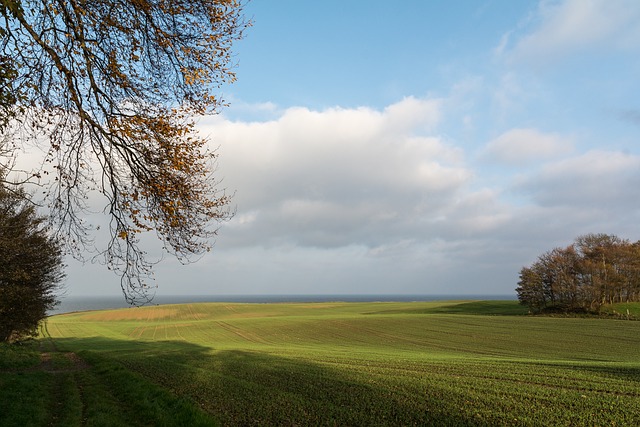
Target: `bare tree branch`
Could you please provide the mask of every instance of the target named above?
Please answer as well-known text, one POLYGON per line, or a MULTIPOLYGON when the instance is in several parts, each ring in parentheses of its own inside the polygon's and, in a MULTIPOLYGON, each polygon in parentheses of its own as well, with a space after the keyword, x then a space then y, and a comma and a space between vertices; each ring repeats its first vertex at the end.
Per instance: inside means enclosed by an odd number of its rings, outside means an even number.
POLYGON ((29 140, 48 145, 44 170, 54 177, 48 184, 47 198, 57 233, 65 237, 70 247, 82 251, 91 247, 92 238, 81 216, 88 211, 87 197, 94 190, 106 197, 104 211, 110 218, 110 238, 106 246, 99 249, 109 267, 120 273, 123 292, 131 304, 147 301, 149 297, 147 279, 153 265, 140 245, 140 234, 155 231, 169 252, 186 262, 208 250, 218 222, 229 218, 229 197, 217 188, 220 182, 213 177, 215 154, 207 149, 207 141, 197 134, 194 127, 194 116, 216 112, 225 102, 211 93, 222 85, 235 80, 231 47, 248 25, 242 15, 242 4, 233 0, 0 0, 0 131, 8 135, 9 123, 17 123, 23 130, 21 144, 29 140))

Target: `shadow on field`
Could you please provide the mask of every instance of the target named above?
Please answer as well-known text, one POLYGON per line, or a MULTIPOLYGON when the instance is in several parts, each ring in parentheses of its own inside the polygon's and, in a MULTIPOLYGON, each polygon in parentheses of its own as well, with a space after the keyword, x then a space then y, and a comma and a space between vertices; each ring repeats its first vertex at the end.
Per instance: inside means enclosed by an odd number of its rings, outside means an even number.
POLYGON ((580 369, 588 371, 604 376, 619 378, 628 381, 632 381, 640 383, 640 368, 622 367, 593 366, 592 366, 587 366, 580 369))
POLYGON ((526 315, 528 312, 528 308, 521 305, 516 301, 472 301, 470 302, 465 302, 449 306, 434 308, 431 313, 471 314, 482 315, 501 315, 505 316, 510 315, 526 315))
MULTIPOLYGON (((557 368, 559 366, 563 366, 563 369, 580 372, 585 372, 600 377, 606 377, 623 380, 629 382, 633 382, 640 383, 640 368, 636 367, 618 366, 608 366, 605 364, 590 364, 562 365, 546 363, 539 363, 535 365, 557 368)), ((614 389, 609 391, 614 394, 618 393, 618 391, 614 389)))
POLYGON ((519 301, 501 300, 494 300, 492 301, 473 301, 457 302, 435 306, 428 305, 423 308, 392 310, 386 310, 367 313, 370 314, 455 314, 478 315, 504 316, 525 315, 528 313, 528 309, 517 302, 519 301))
POLYGON ((490 425, 464 412, 464 395, 438 389, 412 388, 396 378, 368 374, 364 371, 316 363, 308 360, 282 357, 260 352, 229 350, 220 351, 188 342, 170 341, 143 342, 139 341, 121 341, 95 337, 84 339, 55 339, 58 346, 78 353, 89 362, 108 359, 140 374, 175 394, 193 401, 225 425, 282 425, 439 425, 443 426, 490 425))

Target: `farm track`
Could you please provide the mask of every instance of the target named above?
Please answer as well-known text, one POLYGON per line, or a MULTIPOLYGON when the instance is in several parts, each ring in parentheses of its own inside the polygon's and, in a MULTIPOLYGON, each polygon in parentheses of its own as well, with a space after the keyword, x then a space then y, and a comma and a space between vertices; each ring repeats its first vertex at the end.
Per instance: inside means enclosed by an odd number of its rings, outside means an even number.
POLYGON ((126 400, 118 385, 109 380, 105 380, 103 373, 94 371, 94 367, 73 351, 61 351, 45 325, 44 330, 46 336, 40 340, 40 364, 29 369, 33 372, 43 372, 49 375, 52 380, 49 389, 49 398, 48 419, 44 425, 49 426, 73 426, 100 425, 111 426, 111 421, 100 421, 106 416, 105 409, 118 426, 138 426, 153 425, 153 422, 136 413, 135 409, 131 402, 126 400))
POLYGON ((41 351, 40 355, 41 361, 37 369, 52 375, 53 379, 50 404, 50 418, 47 426, 67 425, 65 418, 65 408, 68 404, 67 400, 73 395, 78 396, 81 407, 79 418, 81 427, 86 425, 86 419, 87 403, 83 385, 79 373, 90 369, 90 365, 74 352, 61 352, 52 338, 48 330, 48 325, 45 324, 44 328, 48 337, 40 342, 40 347, 41 351), (73 384, 70 391, 69 382, 73 384))

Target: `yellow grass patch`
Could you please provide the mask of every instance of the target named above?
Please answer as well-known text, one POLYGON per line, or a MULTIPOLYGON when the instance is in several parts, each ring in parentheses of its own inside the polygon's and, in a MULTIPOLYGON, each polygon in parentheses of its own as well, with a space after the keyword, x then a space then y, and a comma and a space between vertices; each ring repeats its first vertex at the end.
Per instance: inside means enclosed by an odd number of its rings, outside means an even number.
POLYGON ((138 308, 130 308, 115 310, 91 312, 82 317, 87 320, 106 321, 118 321, 141 320, 158 320, 170 318, 178 313, 178 308, 156 307, 142 307, 138 308))

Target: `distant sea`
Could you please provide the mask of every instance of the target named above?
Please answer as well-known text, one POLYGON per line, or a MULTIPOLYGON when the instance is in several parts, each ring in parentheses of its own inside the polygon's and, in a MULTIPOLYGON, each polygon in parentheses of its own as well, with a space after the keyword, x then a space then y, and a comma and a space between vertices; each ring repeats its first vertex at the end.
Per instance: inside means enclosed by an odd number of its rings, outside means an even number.
MULTIPOLYGON (((213 302, 262 303, 310 302, 392 302, 462 300, 516 300, 516 295, 445 295, 393 294, 371 295, 336 294, 334 295, 207 295, 170 295, 156 296, 149 305, 179 304, 184 303, 213 302)), ((81 311, 126 308, 132 307, 121 296, 68 296, 60 298, 60 303, 49 315, 81 311)))

